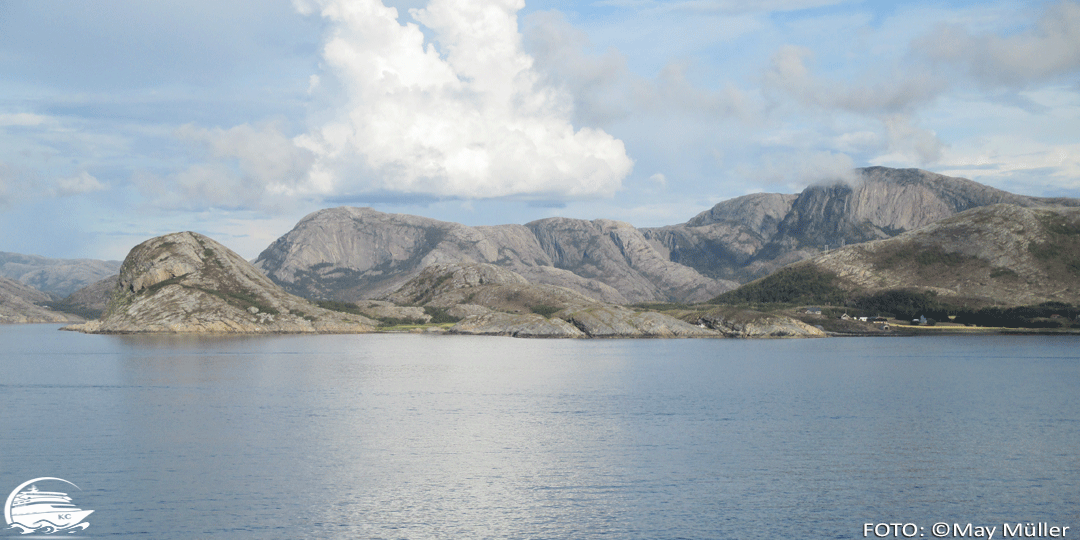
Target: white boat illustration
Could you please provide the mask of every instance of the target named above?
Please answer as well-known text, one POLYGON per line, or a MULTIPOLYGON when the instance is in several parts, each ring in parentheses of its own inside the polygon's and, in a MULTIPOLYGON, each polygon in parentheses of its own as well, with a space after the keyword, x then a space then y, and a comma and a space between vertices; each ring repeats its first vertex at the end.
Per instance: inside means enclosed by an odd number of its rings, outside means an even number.
POLYGON ((10 509, 10 525, 16 525, 28 532, 33 531, 52 532, 77 528, 84 529, 90 524, 81 522, 94 511, 92 510, 82 510, 72 503, 72 499, 62 492, 39 491, 34 484, 28 490, 20 492, 14 496, 10 509))

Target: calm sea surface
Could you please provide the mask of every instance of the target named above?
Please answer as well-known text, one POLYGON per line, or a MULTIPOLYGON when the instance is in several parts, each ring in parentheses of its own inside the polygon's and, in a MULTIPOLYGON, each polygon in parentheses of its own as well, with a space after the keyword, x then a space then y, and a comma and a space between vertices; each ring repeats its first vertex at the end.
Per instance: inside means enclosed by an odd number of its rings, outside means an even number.
POLYGON ((863 538, 864 523, 911 523, 928 539, 936 522, 990 526, 1029 521, 1069 527, 1066 538, 1080 538, 1080 339, 1073 337, 957 337, 790 340, 537 340, 407 335, 289 336, 215 338, 91 336, 57 331, 54 325, 0 326, 0 498, 34 477, 59 477, 79 485, 67 491, 81 508, 96 510, 81 537, 199 538, 706 539, 863 538))

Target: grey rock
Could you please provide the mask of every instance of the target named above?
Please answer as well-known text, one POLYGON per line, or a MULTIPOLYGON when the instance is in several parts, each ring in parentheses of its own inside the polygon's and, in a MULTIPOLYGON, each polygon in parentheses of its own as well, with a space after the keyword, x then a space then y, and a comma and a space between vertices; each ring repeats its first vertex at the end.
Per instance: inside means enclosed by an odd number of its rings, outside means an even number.
POLYGON ((16 280, 0 277, 0 323, 53 323, 76 322, 84 319, 72 314, 55 311, 42 305, 52 300, 48 295, 16 280))
POLYGON ((857 181, 851 183, 840 181, 811 186, 798 195, 754 194, 722 202, 684 224, 643 230, 658 250, 667 249, 671 260, 689 266, 710 277, 744 282, 770 273, 783 266, 841 246, 887 238, 921 227, 972 208, 1001 203, 1029 206, 1052 204, 1080 206, 1078 199, 1044 199, 1013 194, 961 178, 948 177, 917 169, 898 169, 871 167, 856 170, 857 181))
POLYGON ((88 319, 94 319, 99 318, 106 308, 109 298, 119 279, 119 275, 112 275, 80 289, 54 305, 56 309, 76 314, 88 319))
POLYGON ((748 338, 761 338, 826 337, 826 333, 819 328, 785 316, 772 315, 746 310, 730 310, 716 309, 699 317, 699 324, 722 333, 725 337, 748 338))
POLYGON ((627 302, 707 299, 736 285, 706 277, 694 270, 673 262, 659 252, 636 229, 624 223, 605 220, 590 221, 555 218, 522 225, 471 227, 414 216, 386 214, 367 208, 342 207, 315 212, 301 220, 294 229, 268 247, 257 259, 254 265, 290 292, 312 298, 330 298, 349 301, 383 297, 399 288, 429 265, 441 263, 489 263, 512 270, 533 282, 564 287, 603 302, 627 302))
POLYGON ((364 317, 326 310, 285 292, 238 255, 211 239, 195 233, 184 232, 166 235, 149 240, 133 248, 124 262, 102 318, 66 328, 89 333, 316 333, 364 332, 373 330, 373 322, 364 317))
POLYGON ((574 338, 585 337, 584 333, 574 326, 560 319, 549 319, 537 314, 530 313, 522 314, 515 314, 499 312, 490 312, 485 314, 471 316, 457 323, 449 329, 449 333, 473 335, 495 335, 517 337, 574 338))
POLYGON ((895 237, 861 244, 819 255, 805 262, 836 274, 845 288, 869 291, 910 288, 933 291, 944 297, 957 296, 979 300, 992 305, 1029 305, 1048 302, 1080 303, 1080 208, 1060 206, 1029 207, 1012 204, 998 204, 972 209, 895 237))
POLYGON ((117 273, 120 266, 120 261, 107 261, 87 259, 55 259, 34 255, 0 252, 0 276, 16 280, 54 296, 55 299, 63 298, 80 289, 117 273))
POLYGON ((621 306, 602 305, 568 309, 555 315, 569 322, 591 337, 719 337, 716 331, 687 323, 664 314, 653 312, 636 312, 621 306))

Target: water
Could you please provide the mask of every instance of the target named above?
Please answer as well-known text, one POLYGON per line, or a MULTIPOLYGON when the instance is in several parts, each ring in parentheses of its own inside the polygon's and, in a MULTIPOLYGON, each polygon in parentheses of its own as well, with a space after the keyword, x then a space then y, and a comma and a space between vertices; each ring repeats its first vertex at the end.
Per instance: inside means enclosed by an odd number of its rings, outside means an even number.
POLYGON ((1080 339, 1073 337, 953 337, 798 340, 542 340, 404 335, 231 337, 227 338, 88 336, 34 326, 0 326, 0 498, 32 477, 60 477, 79 485, 69 493, 81 508, 96 510, 81 537, 226 538, 397 538, 662 539, 863 538, 864 523, 913 523, 929 539, 934 522, 989 526, 1036 521, 1071 527, 1065 537, 1080 537, 1080 339))

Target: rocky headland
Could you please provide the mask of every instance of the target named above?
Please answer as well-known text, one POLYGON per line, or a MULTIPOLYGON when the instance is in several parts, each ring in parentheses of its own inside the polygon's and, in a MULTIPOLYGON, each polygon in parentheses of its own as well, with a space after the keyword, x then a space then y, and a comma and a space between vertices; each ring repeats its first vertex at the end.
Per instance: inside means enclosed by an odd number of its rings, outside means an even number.
POLYGON ((102 318, 66 328, 89 333, 343 333, 372 331, 375 324, 366 317, 322 309, 308 301, 285 292, 238 255, 210 238, 191 232, 181 232, 154 238, 134 247, 124 261, 102 318))

